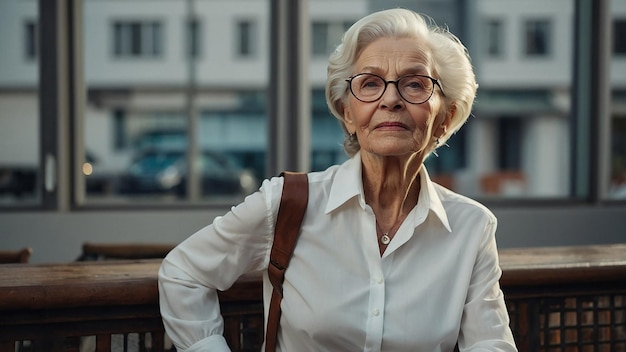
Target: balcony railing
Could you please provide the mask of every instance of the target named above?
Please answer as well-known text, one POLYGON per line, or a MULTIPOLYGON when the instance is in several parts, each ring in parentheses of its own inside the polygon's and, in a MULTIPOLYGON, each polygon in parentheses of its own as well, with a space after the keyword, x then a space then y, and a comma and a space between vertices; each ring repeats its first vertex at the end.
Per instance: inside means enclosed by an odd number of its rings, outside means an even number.
MULTIPOLYGON (((166 351, 172 348, 164 332, 158 308, 157 273, 160 260, 86 262, 44 265, 8 264, 0 266, 0 352, 9 351, 166 351)), ((511 326, 520 351, 626 351, 626 244, 576 247, 556 247, 501 250, 500 257, 503 274, 501 282, 511 318, 511 326)), ((222 310, 225 320, 225 336, 233 351, 259 351, 263 338, 262 286, 259 274, 240 279, 230 290, 221 293, 222 310)))

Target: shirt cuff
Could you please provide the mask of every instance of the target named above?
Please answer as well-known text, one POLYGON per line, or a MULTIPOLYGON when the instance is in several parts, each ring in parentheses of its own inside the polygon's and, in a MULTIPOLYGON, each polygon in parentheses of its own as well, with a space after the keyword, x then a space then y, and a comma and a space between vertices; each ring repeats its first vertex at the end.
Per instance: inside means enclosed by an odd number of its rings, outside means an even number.
POLYGON ((188 348, 185 352, 198 352, 202 351, 223 352, 232 352, 228 346, 224 337, 220 335, 212 335, 199 341, 194 344, 188 348))

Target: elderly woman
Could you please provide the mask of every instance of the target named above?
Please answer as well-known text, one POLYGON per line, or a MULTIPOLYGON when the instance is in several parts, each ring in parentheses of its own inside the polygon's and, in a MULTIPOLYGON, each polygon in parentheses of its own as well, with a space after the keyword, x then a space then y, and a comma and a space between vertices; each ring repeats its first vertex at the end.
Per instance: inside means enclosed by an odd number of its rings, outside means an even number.
MULTIPOLYGON (((452 351, 458 343, 459 351, 516 351, 502 294, 498 282, 501 274, 495 241, 496 217, 484 206, 432 182, 423 163, 426 157, 462 126, 470 113, 477 86, 466 49, 455 36, 443 29, 428 24, 423 17, 409 10, 393 9, 371 14, 357 22, 346 32, 342 43, 332 55, 328 67, 327 98, 331 111, 339 120, 346 134, 345 148, 351 158, 343 164, 309 175, 309 201, 298 242, 285 277, 277 350, 293 352, 384 351, 452 351)), ((245 201, 177 246, 164 260, 159 275, 162 313, 166 329, 178 349, 192 351, 227 351, 216 291, 228 289, 243 273, 267 269, 284 178, 265 180, 259 191, 247 197, 245 201)), ((264 289, 266 307, 272 288, 266 283, 264 289)))

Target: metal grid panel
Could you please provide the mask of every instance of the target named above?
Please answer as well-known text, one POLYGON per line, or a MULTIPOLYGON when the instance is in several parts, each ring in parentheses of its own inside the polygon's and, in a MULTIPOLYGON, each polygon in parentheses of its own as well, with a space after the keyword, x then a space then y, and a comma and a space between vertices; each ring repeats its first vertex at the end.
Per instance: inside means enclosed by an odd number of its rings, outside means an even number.
POLYGON ((605 295, 592 295, 570 296, 530 299, 508 300, 508 308, 511 321, 511 326, 517 342, 521 350, 552 352, 626 352, 626 294, 607 294, 605 295))

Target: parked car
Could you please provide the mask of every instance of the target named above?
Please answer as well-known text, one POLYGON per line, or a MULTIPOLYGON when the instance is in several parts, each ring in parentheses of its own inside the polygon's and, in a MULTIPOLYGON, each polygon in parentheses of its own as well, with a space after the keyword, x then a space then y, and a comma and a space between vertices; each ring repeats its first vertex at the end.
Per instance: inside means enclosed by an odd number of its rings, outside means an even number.
POLYGON ((35 194, 36 188, 36 183, 38 178, 37 169, 35 166, 31 167, 22 165, 0 165, 0 195, 5 194, 9 194, 15 197, 19 198, 23 196, 35 194))
MULTIPOLYGON (((33 165, 0 165, 0 195, 8 194, 17 198, 34 195, 38 192, 37 183, 40 179, 38 163, 33 165)), ((115 190, 116 178, 114 174, 105 172, 99 168, 97 159, 91 152, 87 151, 85 161, 82 166, 82 172, 85 179, 86 190, 88 194, 110 194, 115 190)))
MULTIPOLYGON (((159 194, 170 193, 183 197, 186 195, 188 170, 185 150, 172 150, 152 149, 140 152, 129 167, 128 172, 120 178, 120 191, 124 194, 151 193, 159 194)), ((202 195, 206 196, 215 195, 242 195, 252 192, 257 186, 257 182, 251 172, 237 167, 235 163, 223 155, 216 152, 204 150, 200 154, 197 160, 197 165, 200 175, 202 195)))

